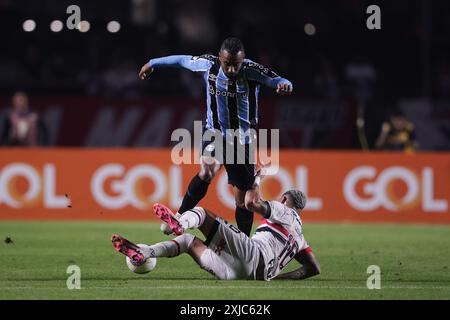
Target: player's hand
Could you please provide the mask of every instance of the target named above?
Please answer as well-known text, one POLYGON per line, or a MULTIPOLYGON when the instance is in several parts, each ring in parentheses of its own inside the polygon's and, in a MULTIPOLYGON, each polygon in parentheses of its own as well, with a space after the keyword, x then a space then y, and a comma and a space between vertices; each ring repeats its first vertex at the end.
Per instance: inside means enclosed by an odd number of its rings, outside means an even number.
POLYGON ((283 95, 290 95, 292 92, 292 85, 291 85, 287 83, 279 83, 277 86, 276 91, 278 94, 283 95))
POLYGON ((141 80, 145 80, 154 70, 154 68, 152 68, 146 63, 141 69, 139 73, 139 77, 141 80))
POLYGON ((268 163, 262 164, 264 163, 259 162, 256 166, 256 175, 254 176, 260 177, 261 181, 265 176, 265 172, 266 173, 268 167, 270 167, 270 164, 268 163))

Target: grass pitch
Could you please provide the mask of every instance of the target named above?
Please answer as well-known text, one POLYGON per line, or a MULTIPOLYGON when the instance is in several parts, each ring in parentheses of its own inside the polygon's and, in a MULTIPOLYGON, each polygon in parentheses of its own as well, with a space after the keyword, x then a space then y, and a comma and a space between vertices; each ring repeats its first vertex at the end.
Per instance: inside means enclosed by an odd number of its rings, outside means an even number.
MULTIPOLYGON (((305 236, 322 266, 322 275, 303 281, 218 281, 197 266, 188 255, 170 259, 160 258, 154 271, 145 275, 134 274, 125 266, 125 257, 114 251, 109 239, 112 233, 119 233, 137 243, 151 243, 170 239, 159 232, 159 223, 88 222, 10 222, 0 221, 0 299, 213 299, 235 300, 239 299, 450 299, 450 226, 334 224, 305 224, 305 236), (81 290, 68 290, 66 283, 69 276, 66 272, 69 265, 78 265, 81 270, 81 290), (368 265, 378 265, 381 269, 381 290, 367 290, 368 265), (2 241, 8 237, 12 239, 12 244, 2 241)), ((298 265, 292 261, 287 270, 292 269, 298 265)))

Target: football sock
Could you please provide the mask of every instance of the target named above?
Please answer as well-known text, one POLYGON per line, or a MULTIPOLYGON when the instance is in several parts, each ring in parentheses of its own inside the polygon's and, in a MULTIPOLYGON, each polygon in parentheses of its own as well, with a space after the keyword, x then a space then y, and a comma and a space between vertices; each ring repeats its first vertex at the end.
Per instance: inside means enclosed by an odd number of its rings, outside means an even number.
POLYGON ((252 230, 253 218, 253 212, 250 211, 246 209, 236 206, 235 217, 239 230, 240 230, 248 236, 250 236, 251 228, 252 230))
POLYGON ((206 194, 209 186, 209 182, 204 181, 197 175, 195 175, 189 184, 188 189, 184 197, 181 205, 178 211, 180 214, 195 207, 198 203, 206 194))
POLYGON ((192 235, 186 233, 175 238, 171 240, 158 243, 154 244, 155 245, 146 246, 142 248, 142 252, 145 258, 154 257, 174 257, 186 252, 191 244, 195 237, 192 235))
POLYGON ((178 219, 181 225, 185 230, 188 229, 197 228, 201 226, 205 220, 206 214, 205 210, 201 207, 197 207, 195 208, 187 211, 182 214, 178 219))

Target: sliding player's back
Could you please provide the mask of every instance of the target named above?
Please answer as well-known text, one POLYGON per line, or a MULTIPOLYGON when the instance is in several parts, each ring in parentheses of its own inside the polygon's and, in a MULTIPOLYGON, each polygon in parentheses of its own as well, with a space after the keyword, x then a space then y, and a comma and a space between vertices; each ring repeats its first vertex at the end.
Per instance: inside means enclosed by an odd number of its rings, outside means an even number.
POLYGON ((265 278, 270 279, 278 275, 283 268, 300 252, 309 248, 307 243, 303 236, 302 223, 296 211, 277 201, 269 201, 270 211, 270 216, 262 220, 260 226, 256 229, 256 233, 251 238, 258 246, 263 256, 266 265, 265 278))

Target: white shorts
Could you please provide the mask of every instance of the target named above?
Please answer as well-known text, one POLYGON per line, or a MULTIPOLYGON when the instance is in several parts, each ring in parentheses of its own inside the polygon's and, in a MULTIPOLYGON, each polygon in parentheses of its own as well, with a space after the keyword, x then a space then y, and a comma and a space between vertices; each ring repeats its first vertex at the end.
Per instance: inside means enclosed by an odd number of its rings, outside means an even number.
POLYGON ((252 240, 235 226, 217 216, 214 226, 205 242, 208 247, 204 252, 200 258, 202 268, 208 271, 221 280, 256 279, 256 272, 260 259, 260 250, 252 240))

